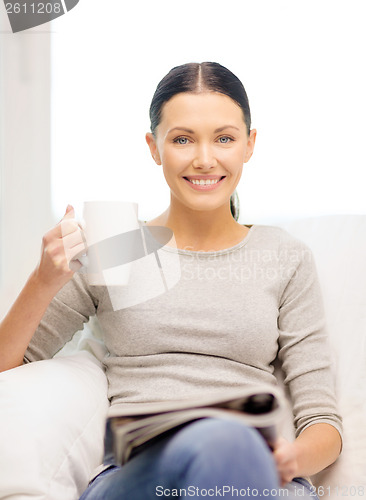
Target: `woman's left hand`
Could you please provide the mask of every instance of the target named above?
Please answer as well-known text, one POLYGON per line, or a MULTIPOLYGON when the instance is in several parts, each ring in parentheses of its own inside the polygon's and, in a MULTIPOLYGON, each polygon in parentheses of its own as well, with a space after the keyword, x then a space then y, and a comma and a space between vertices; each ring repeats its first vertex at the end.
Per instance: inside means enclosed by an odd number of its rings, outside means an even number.
POLYGON ((275 460, 281 483, 281 487, 288 483, 295 477, 297 477, 298 468, 297 457, 297 452, 295 444, 288 441, 285 438, 281 437, 277 439, 277 440, 274 446, 273 455, 275 460))

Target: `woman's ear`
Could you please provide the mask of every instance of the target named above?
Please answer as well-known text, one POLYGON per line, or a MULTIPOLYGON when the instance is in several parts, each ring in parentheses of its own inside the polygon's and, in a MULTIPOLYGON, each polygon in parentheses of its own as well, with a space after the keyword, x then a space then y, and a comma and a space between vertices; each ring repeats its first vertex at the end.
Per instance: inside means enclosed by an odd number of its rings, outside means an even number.
POLYGON ((250 134, 247 143, 247 147, 246 149, 244 163, 248 162, 252 155, 254 150, 255 140, 256 142, 257 131, 256 129, 252 129, 250 132, 250 134))
POLYGON ((151 133, 147 133, 145 137, 146 141, 148 145, 152 156, 157 165, 161 165, 161 161, 157 146, 155 136, 151 133))

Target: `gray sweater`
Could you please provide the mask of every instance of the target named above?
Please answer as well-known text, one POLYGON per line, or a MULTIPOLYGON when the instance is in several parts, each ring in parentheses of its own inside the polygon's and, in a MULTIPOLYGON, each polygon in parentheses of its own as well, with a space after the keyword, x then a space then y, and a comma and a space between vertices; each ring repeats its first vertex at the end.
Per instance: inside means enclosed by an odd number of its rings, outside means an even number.
POLYGON ((225 388, 263 384, 277 384, 273 364, 276 357, 280 360, 293 404, 294 423, 297 435, 310 425, 321 422, 329 423, 342 433, 342 426, 336 403, 320 288, 312 255, 307 246, 281 229, 268 226, 253 225, 244 240, 232 247, 221 251, 200 252, 166 246, 157 251, 163 271, 157 266, 154 255, 135 261, 127 287, 89 286, 86 274, 77 273, 52 301, 31 341, 24 358, 25 362, 51 358, 94 314, 99 319, 108 353, 104 361, 109 384, 109 396, 112 405, 134 404, 206 395, 225 388))

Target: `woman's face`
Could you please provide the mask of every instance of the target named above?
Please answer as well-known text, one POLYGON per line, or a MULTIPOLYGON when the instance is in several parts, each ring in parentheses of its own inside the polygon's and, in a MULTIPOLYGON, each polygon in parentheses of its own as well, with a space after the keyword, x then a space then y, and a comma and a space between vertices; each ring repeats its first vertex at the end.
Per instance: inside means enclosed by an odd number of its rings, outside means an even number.
POLYGON ((196 210, 210 210, 229 203, 230 197, 238 184, 242 173, 243 164, 249 160, 253 152, 256 131, 252 130, 248 138, 242 110, 232 99, 225 95, 216 92, 198 93, 179 93, 163 105, 161 122, 157 128, 156 138, 150 133, 146 134, 146 139, 155 162, 163 167, 163 173, 174 197, 186 206, 196 210), (211 179, 210 184, 202 184, 202 179, 211 179))

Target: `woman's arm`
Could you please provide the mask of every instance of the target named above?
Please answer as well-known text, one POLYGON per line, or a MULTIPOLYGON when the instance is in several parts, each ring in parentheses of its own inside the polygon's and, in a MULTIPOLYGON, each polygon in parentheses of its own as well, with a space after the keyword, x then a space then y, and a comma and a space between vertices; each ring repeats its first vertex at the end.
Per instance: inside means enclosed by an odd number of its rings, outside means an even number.
POLYGON ((26 284, 6 316, 0 324, 0 372, 13 368, 22 364, 24 354, 31 339, 42 317, 54 295, 51 289, 38 280, 35 271, 29 278, 26 284))
POLYGON ((76 222, 71 220, 74 216, 73 208, 69 206, 63 219, 43 237, 43 241, 40 262, 29 278, 23 289, 8 313, 0 324, 0 372, 13 368, 22 364, 24 354, 31 339, 49 304, 57 293, 72 277, 74 273, 69 267, 69 262, 83 250, 84 246, 80 232, 76 222))
POLYGON ((309 476, 317 473, 334 462, 340 454, 342 444, 340 435, 336 428, 329 424, 325 423, 318 423, 307 427, 296 439, 292 444, 283 438, 280 438, 275 446, 274 455, 282 486, 296 477, 309 476))
POLYGON ((325 324, 325 316, 321 291, 313 255, 309 248, 300 241, 291 240, 283 233, 283 244, 289 253, 284 252, 282 264, 286 270, 280 302, 278 323, 279 331, 279 348, 278 355, 284 374, 284 383, 288 387, 293 409, 296 438, 293 444, 281 440, 277 445, 275 456, 282 478, 286 482, 296 476, 307 476, 315 474, 334 462, 340 453, 341 445, 342 419, 338 412, 329 341, 325 324))

